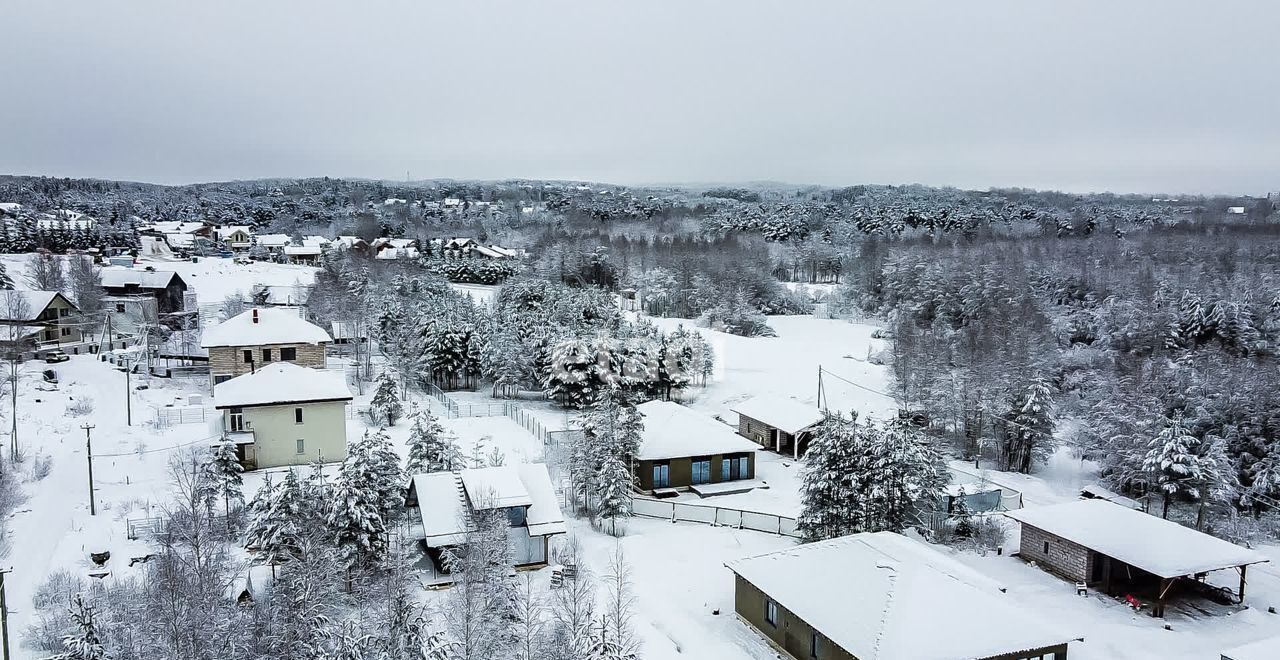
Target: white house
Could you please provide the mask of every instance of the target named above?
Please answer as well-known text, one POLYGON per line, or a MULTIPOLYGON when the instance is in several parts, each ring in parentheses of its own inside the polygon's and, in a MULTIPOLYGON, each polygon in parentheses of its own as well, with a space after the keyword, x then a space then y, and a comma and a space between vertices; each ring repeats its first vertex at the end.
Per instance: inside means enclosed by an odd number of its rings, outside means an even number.
POLYGON ((1245 214, 1246 210, 1245 206, 1232 206, 1227 208, 1226 212, 1229 214, 1245 214))
POLYGON ((305 465, 317 460, 328 462, 341 461, 347 457, 346 407, 352 396, 341 373, 316 370, 289 363, 277 362, 216 385, 214 389, 214 405, 223 415, 224 433, 236 442, 239 458, 249 468, 265 468, 292 465, 305 465))
POLYGON ((464 545, 473 524, 473 516, 480 511, 503 509, 510 527, 508 534, 515 565, 522 566, 546 564, 550 554, 550 538, 566 532, 565 520, 546 466, 539 463, 525 464, 413 475, 406 500, 412 534, 421 544, 438 569, 443 570, 442 555, 445 550, 464 545))

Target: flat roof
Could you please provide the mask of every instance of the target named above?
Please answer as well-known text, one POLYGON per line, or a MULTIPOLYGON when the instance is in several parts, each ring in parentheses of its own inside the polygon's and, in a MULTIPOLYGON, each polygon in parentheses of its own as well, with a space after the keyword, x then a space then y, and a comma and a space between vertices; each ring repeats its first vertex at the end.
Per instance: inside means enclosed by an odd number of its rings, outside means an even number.
POLYGON ((853 656, 881 660, 949 660, 1011 654, 1057 646, 1078 638, 1030 615, 1004 592, 1000 584, 920 541, 890 532, 856 534, 729 562, 728 568, 853 656))
POLYGON ((1171 578, 1270 561, 1259 553, 1167 520, 1101 499, 1084 499, 1061 504, 1023 509, 1005 513, 1011 519, 1068 540, 1163 578, 1171 578))
POLYGON ((707 415, 670 401, 650 401, 636 407, 642 415, 644 427, 641 446, 637 455, 638 460, 655 460, 734 453, 753 452, 760 448, 755 443, 740 436, 729 426, 715 420, 707 415))
POLYGON ((768 394, 751 397, 731 407, 732 411, 759 421, 789 434, 794 435, 822 421, 824 416, 817 406, 803 403, 794 399, 768 394))
POLYGON ((1280 657, 1280 635, 1259 640, 1224 651, 1220 654, 1223 660, 1275 660, 1280 657))

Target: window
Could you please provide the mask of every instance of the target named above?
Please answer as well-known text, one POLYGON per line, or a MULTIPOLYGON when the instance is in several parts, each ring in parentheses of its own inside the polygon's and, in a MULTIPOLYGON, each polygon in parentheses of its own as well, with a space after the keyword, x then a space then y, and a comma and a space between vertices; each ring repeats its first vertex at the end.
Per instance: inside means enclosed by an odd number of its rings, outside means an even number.
POLYGON ((765 617, 766 622, 772 626, 776 627, 778 624, 778 610, 777 605, 774 601, 766 599, 765 617))
POLYGON ((242 408, 230 408, 229 420, 230 430, 233 432, 243 432, 245 429, 245 425, 243 417, 243 412, 242 408))
POLYGON ((1050 545, 1048 541, 1044 541, 1043 544, 1043 554, 1048 555, 1049 553, 1049 545, 1050 545))
POLYGON ((815 660, 820 658, 819 651, 819 635, 816 631, 811 633, 810 638, 810 658, 815 660))
POLYGON ((507 509, 507 513, 509 522, 512 527, 521 527, 526 525, 526 509, 523 507, 511 507, 507 509))
POLYGON ((51 330, 47 330, 43 333, 46 341, 51 341, 56 338, 55 333, 51 330))
POLYGON ((229 375, 215 375, 214 378, 214 384, 216 385, 225 382, 233 377, 229 375))
POLYGON ((70 313, 70 310, 66 308, 59 308, 58 311, 58 317, 68 317, 70 313))
POLYGON ((305 443, 303 439, 296 439, 296 454, 303 454, 305 451, 305 443))
POLYGON ((117 313, 125 313, 125 304, 121 302, 115 303, 115 309, 117 313))
POLYGON ((692 475, 691 484, 704 484, 709 482, 711 473, 710 466, 710 459, 696 459, 692 461, 692 475))
POLYGON ((71 329, 69 328, 60 328, 60 336, 65 337, 67 337, 71 335, 71 329))
POLYGON ((268 363, 272 361, 272 349, 262 349, 262 360, 264 363, 268 363))
POLYGON ((243 350, 243 362, 247 364, 253 362, 253 352, 250 350, 243 350))
POLYGON ((653 488, 665 488, 669 486, 669 464, 657 464, 653 466, 653 488))
POLYGON ((750 478, 750 467, 748 457, 743 456, 739 457, 725 457, 722 461, 721 481, 727 481, 745 479, 750 478))
POLYGON ((295 408, 295 423, 299 424, 303 423, 303 409, 299 407, 300 408, 295 408))
POLYGON ((296 347, 285 347, 280 349, 280 361, 295 361, 297 358, 296 347))

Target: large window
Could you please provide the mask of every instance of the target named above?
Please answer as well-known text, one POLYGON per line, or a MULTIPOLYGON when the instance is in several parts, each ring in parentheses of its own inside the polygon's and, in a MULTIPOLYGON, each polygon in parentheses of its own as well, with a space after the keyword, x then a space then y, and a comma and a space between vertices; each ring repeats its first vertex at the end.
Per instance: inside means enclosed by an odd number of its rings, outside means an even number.
POLYGON ((731 457, 725 457, 722 461, 721 481, 726 481, 746 479, 750 478, 750 470, 749 457, 745 456, 735 456, 731 457))
POLYGON ((526 525, 526 507, 509 507, 507 510, 509 524, 514 527, 521 527, 526 525))
POLYGON ((778 609, 777 605, 774 601, 766 599, 765 615, 765 619, 768 624, 775 627, 778 625, 778 609))
POLYGON ((664 488, 668 487, 670 482, 669 477, 669 464, 655 464, 653 467, 653 488, 664 488))
POLYGON ((691 483, 696 485, 710 483, 711 467, 711 462, 709 458, 704 459, 694 459, 692 462, 692 474, 691 483))
POLYGON ((297 358, 297 351, 296 347, 284 347, 280 349, 280 361, 295 361, 297 358))

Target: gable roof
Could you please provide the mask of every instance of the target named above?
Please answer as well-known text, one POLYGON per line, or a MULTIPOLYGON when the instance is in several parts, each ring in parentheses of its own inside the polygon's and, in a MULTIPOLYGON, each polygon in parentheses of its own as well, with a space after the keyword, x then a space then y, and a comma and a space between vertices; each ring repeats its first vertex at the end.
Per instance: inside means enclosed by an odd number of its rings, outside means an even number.
POLYGON ((767 394, 752 397, 731 407, 732 411, 759 421, 789 434, 794 435, 822 421, 825 415, 815 406, 802 403, 794 399, 767 394))
POLYGON ((74 310, 79 309, 60 293, 55 291, 7 290, 0 292, 0 321, 15 322, 35 321, 44 310, 57 299, 60 299, 74 310), (15 296, 25 300, 27 308, 27 313, 24 318, 10 318, 8 296, 15 296))
POLYGON ((725 566, 846 651, 862 660, 951 660, 957 658, 979 658, 1056 646, 1074 638, 1028 615, 1005 594, 998 583, 921 542, 890 532, 856 534, 729 562, 725 566))
POLYGON ((637 406, 637 410, 643 415, 644 429, 642 433, 642 442, 637 456, 638 460, 657 460, 686 457, 757 451, 758 445, 736 434, 732 428, 705 415, 673 402, 655 400, 637 406))
POLYGON ((202 335, 201 344, 202 348, 253 346, 296 343, 319 344, 332 341, 329 334, 323 329, 300 318, 297 313, 276 308, 254 308, 206 329, 202 335))
POLYGON ((152 271, 123 267, 108 267, 101 269, 102 287, 119 288, 133 285, 145 289, 166 289, 175 277, 181 280, 177 273, 170 271, 152 271))
POLYGON ((214 401, 216 409, 326 401, 347 401, 353 398, 341 373, 316 370, 285 362, 275 362, 266 365, 249 374, 242 375, 215 385, 214 390, 214 401))
POLYGON ((1063 538, 1163 578, 1171 578, 1268 561, 1266 557, 1254 551, 1208 535, 1167 520, 1101 499, 1084 499, 1061 504, 1029 508, 1004 513, 1009 517, 1021 523, 1063 538))
POLYGON ((437 548, 461 544, 472 527, 471 513, 476 501, 500 502, 487 508, 525 506, 527 532, 531 537, 563 533, 567 530, 547 467, 539 462, 517 465, 412 475, 411 488, 419 504, 419 513, 427 546, 437 548))

